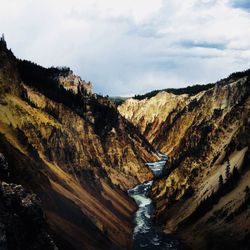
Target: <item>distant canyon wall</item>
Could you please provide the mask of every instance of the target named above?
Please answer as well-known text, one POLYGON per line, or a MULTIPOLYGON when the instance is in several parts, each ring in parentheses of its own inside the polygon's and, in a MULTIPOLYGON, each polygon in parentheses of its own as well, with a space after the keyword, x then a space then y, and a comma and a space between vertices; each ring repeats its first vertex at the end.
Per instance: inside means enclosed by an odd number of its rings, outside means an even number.
POLYGON ((151 191, 151 197, 156 202, 158 220, 164 223, 166 232, 175 232, 194 249, 220 249, 224 247, 231 249, 236 249, 237 245, 243 249, 247 246, 249 234, 247 229, 250 225, 248 199, 247 188, 250 182, 250 136, 250 71, 233 74, 229 77, 216 83, 212 88, 194 95, 175 95, 165 92, 160 92, 154 97, 141 100, 128 99, 118 109, 122 115, 132 122, 145 135, 155 148, 168 155, 169 159, 167 163, 165 177, 155 182, 151 191))

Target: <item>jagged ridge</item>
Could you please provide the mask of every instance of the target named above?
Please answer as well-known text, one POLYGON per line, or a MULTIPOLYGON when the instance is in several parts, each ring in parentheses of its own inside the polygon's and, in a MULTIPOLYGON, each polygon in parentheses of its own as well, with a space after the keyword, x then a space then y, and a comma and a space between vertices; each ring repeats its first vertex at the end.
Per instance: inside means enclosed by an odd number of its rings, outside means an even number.
MULTIPOLYGON (((132 216, 135 209, 135 204, 124 191, 138 183, 152 178, 152 173, 143 163, 152 160, 156 157, 151 146, 135 127, 119 115, 114 105, 106 98, 93 94, 89 91, 82 91, 81 85, 76 93, 71 89, 63 88, 68 75, 72 81, 73 75, 66 70, 63 85, 55 74, 61 76, 61 71, 57 69, 46 69, 29 62, 19 62, 7 48, 5 42, 1 41, 0 48, 0 93, 1 97, 0 110, 0 151, 5 154, 12 167, 12 182, 20 184, 36 193, 41 200, 41 204, 45 211, 49 225, 57 245, 63 249, 101 249, 124 248, 130 245, 132 233, 132 216), (24 68, 32 68, 31 76, 27 77, 27 71, 24 75, 24 68)), ((80 83, 78 77, 76 83, 80 83)))
POLYGON ((192 96, 186 95, 175 96, 161 92, 152 98, 139 101, 128 100, 118 108, 121 113, 135 124, 153 144, 157 148, 170 157, 167 166, 166 177, 155 182, 151 191, 151 197, 156 202, 158 220, 164 223, 166 232, 174 232, 195 249, 221 249, 226 247, 235 250, 237 246, 243 248, 249 246, 249 234, 247 229, 250 225, 248 200, 245 191, 249 182, 249 168, 250 100, 250 80, 249 69, 248 71, 235 73, 216 83, 214 87, 192 96))

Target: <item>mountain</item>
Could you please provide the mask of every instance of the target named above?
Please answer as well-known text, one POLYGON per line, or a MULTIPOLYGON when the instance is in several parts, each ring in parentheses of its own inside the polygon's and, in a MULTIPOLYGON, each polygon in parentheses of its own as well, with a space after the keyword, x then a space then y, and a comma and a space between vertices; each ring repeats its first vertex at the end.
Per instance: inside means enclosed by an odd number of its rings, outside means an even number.
POLYGON ((152 143, 155 138, 159 132, 160 128, 165 121, 168 116, 173 110, 186 105, 189 100, 188 95, 184 94, 185 95, 176 95, 164 91, 157 94, 157 95, 151 98, 147 98, 140 100, 135 99, 131 98, 125 101, 122 105, 118 106, 119 112, 127 119, 134 124, 147 139, 152 143))
MULTIPOLYGON (((21 185, 11 184, 4 182, 0 182, 0 247, 2 250, 13 249, 48 249, 55 250, 58 249, 49 233, 43 211, 34 193, 27 192, 21 185)), ((8 176, 9 174, 9 166, 4 156, 0 153, 0 169, 1 177, 8 176)))
POLYGON ((219 81, 210 87, 195 94, 176 94, 165 92, 160 92, 151 98, 147 97, 141 100, 129 99, 118 107, 120 113, 134 124, 157 149, 169 157, 165 167, 165 173, 163 177, 154 182, 150 195, 156 206, 156 217, 159 223, 163 225, 165 232, 175 234, 193 249, 249 249, 250 223, 250 194, 249 190, 250 180, 250 70, 243 72, 234 73, 227 78, 219 81))
POLYGON ((28 249, 128 249, 132 247, 133 219, 136 210, 136 227, 148 233, 144 225, 152 224, 159 238, 147 239, 153 244, 158 244, 161 239, 167 244, 178 242, 177 246, 181 246, 183 242, 192 249, 249 249, 250 243, 250 146, 250 70, 235 73, 213 84, 176 89, 157 91, 125 100, 115 97, 116 105, 108 98, 93 93, 92 84, 83 80, 68 67, 57 67, 45 68, 29 61, 17 59, 7 47, 5 40, 1 37, 0 42, 0 248, 5 250, 28 249), (158 157, 155 149, 164 154, 158 163, 148 164, 156 172, 160 166, 160 174, 154 178, 152 171, 145 163, 155 161, 158 157), (133 187, 140 209, 128 195, 127 190, 133 187), (154 221, 150 220, 154 211, 154 221), (142 198, 138 192, 144 193, 142 198), (162 235, 161 228, 166 236, 162 235), (147 218, 145 223, 143 216, 147 218))
POLYGON ((116 103, 116 106, 120 105, 126 100, 130 98, 126 97, 114 96, 110 96, 112 97, 109 97, 110 101, 112 101, 115 105, 116 103))
MULTIPOLYGON (((3 37, 0 41, 0 152, 9 166, 8 174, 1 174, 0 179, 3 192, 8 196, 8 190, 15 189, 15 185, 20 186, 20 190, 16 194, 19 204, 24 198, 21 193, 28 192, 35 195, 40 202, 40 207, 44 212, 43 220, 44 226, 56 246, 60 249, 123 249, 130 246, 132 237, 132 219, 136 206, 134 202, 126 193, 127 189, 152 178, 152 171, 144 164, 157 158, 153 148, 141 134, 138 129, 120 115, 115 106, 108 99, 93 93, 91 85, 77 76, 68 68, 45 68, 28 61, 17 59, 8 48, 3 37)), ((13 234, 19 235, 18 230, 6 231, 6 244, 12 249, 10 245, 13 234)), ((33 239, 28 238, 26 244, 20 243, 20 249, 26 249, 27 243, 33 239)), ((4 207, 0 205, 0 212, 4 214, 4 207)), ((13 212, 10 217, 16 212, 14 207, 13 212)), ((8 221, 3 224, 8 227, 8 221)))
POLYGON ((142 100, 148 98, 148 99, 153 97, 157 95, 158 93, 163 92, 171 93, 177 95, 186 94, 190 95, 194 95, 202 91, 207 90, 215 86, 211 82, 210 84, 200 85, 195 85, 189 86, 182 88, 170 88, 159 90, 154 90, 145 94, 141 95, 136 95, 132 98, 139 100, 142 100))

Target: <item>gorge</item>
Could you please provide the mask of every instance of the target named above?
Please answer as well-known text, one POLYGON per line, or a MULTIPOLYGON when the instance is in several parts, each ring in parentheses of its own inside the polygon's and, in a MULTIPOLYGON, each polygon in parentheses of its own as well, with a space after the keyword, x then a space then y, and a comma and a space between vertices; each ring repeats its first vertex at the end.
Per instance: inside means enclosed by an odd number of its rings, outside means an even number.
POLYGON ((8 250, 21 249, 77 249, 182 249, 184 245, 189 249, 250 249, 250 190, 250 70, 235 73, 213 84, 195 86, 177 90, 169 89, 130 98, 117 105, 108 98, 94 93, 91 84, 83 80, 67 67, 57 68, 45 68, 29 61, 17 59, 2 38, 0 42, 0 231, 0 249, 8 250))
POLYGON ((249 125, 250 109, 249 100, 250 86, 249 82, 250 70, 243 72, 235 73, 224 79, 219 81, 213 86, 198 93, 193 93, 188 90, 189 93, 174 94, 166 91, 160 91, 150 98, 146 97, 140 100, 128 99, 118 107, 120 113, 138 127, 142 133, 157 149, 168 155, 167 163, 170 169, 166 172, 164 177, 156 181, 150 191, 150 197, 154 200, 156 207, 156 216, 164 225, 166 233, 175 233, 193 249, 248 249, 249 245, 249 194, 248 189, 250 181, 249 176, 249 125))
MULTIPOLYGON (((150 199, 149 195, 149 191, 152 185, 154 180, 152 180, 141 184, 140 184, 133 188, 128 190, 129 196, 133 198, 136 202, 138 206, 138 209, 135 214, 134 221, 135 225, 133 235, 133 244, 132 249, 166 249, 174 250, 175 249, 181 249, 179 242, 170 235, 166 236, 162 231, 161 227, 155 223, 153 217, 155 210, 152 199, 150 199)), ((161 177, 165 166, 167 157, 165 155, 159 154, 161 158, 159 161, 147 164, 153 172, 155 177, 161 177)))
MULTIPOLYGON (((50 232, 54 237, 56 245, 61 249, 121 249, 130 245, 133 226, 131 221, 137 205, 126 195, 126 190, 137 184, 151 179, 153 174, 143 163, 157 159, 153 148, 134 126, 122 117, 117 111, 114 105, 108 99, 84 90, 84 82, 77 79, 78 87, 78 94, 64 88, 64 81, 60 82, 62 78, 72 77, 72 73, 65 69, 51 68, 47 69, 30 62, 16 59, 12 52, 8 49, 5 41, 1 40, 0 47, 0 150, 9 166, 7 173, 1 176, 1 182, 15 183, 36 194, 44 211, 50 232)), ((6 233, 7 245, 15 239, 11 236, 14 229, 8 227, 8 221, 3 223, 6 233)), ((21 249, 27 249, 25 244, 21 249)))

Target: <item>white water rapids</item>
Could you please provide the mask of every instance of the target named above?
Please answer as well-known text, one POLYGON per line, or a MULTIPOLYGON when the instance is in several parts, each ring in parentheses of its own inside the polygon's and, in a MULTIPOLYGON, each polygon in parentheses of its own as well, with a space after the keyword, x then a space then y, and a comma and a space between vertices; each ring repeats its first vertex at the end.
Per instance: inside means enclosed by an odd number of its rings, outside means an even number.
MULTIPOLYGON (((138 209, 135 214, 134 219, 134 223, 135 225, 133 235, 133 250, 142 249, 152 250, 151 249, 161 250, 172 249, 170 250, 179 249, 179 242, 173 238, 169 238, 163 233, 161 228, 156 226, 152 217, 154 213, 154 206, 152 200, 148 196, 149 190, 153 183, 153 179, 151 181, 138 185, 128 191, 129 196, 133 198, 138 205, 138 209)), ((161 176, 163 168, 164 169, 167 158, 165 155, 161 155, 161 160, 156 162, 146 164, 151 168, 156 178, 157 177, 161 176)))

